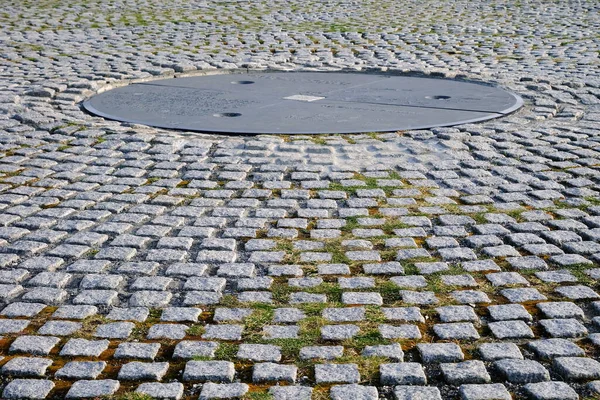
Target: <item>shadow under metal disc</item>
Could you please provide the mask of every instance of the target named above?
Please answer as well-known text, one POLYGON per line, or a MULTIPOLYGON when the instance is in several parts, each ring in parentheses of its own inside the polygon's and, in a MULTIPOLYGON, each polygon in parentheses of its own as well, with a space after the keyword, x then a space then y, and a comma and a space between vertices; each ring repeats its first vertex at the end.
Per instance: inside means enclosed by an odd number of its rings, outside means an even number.
POLYGON ((520 97, 494 86, 456 80, 358 73, 306 72, 255 72, 178 78, 131 84, 98 94, 84 102, 83 107, 93 114, 113 120, 188 131, 247 134, 301 134, 381 132, 448 126, 497 118, 517 110, 524 104, 520 97))

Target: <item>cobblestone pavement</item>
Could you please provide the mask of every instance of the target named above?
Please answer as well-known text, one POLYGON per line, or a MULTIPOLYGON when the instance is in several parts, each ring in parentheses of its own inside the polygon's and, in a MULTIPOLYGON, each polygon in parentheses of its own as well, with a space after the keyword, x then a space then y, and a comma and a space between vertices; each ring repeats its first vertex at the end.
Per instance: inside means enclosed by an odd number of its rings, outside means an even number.
POLYGON ((595 1, 421 1, 263 0, 257 1, 109 0, 2 0, 0 11, 0 299, 0 369, 2 398, 179 398, 314 399, 588 399, 600 394, 600 301, 598 282, 600 275, 600 151, 599 4, 595 1), (484 123, 420 131, 340 136, 217 136, 168 131, 107 121, 82 112, 80 102, 95 92, 132 80, 237 68, 307 69, 381 69, 496 82, 524 97, 526 107, 509 117, 484 123))

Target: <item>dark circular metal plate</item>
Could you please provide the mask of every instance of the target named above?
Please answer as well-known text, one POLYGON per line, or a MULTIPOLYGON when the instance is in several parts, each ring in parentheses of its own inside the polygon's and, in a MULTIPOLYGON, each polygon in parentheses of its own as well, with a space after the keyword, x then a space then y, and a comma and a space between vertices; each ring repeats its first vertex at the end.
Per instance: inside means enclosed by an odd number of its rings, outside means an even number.
POLYGON ((92 97, 83 104, 89 112, 113 120, 188 131, 247 134, 303 134, 381 132, 448 126, 497 118, 517 110, 524 103, 520 97, 494 86, 456 80, 363 73, 321 72, 249 72, 168 79, 132 84, 107 91, 92 97))

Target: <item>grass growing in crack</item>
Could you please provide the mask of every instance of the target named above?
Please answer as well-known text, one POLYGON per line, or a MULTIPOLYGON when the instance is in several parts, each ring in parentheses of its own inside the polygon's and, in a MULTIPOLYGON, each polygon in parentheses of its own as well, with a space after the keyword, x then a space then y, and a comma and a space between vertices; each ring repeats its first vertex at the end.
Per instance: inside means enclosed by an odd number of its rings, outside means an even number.
POLYGON ((278 304, 288 304, 290 294, 296 292, 296 289, 290 286, 285 283, 279 282, 274 282, 271 289, 272 297, 273 301, 278 304))
POLYGON ((236 296, 227 294, 229 295, 223 295, 219 302, 219 306, 231 308, 240 306, 240 303, 236 296))
POLYGON ((136 323, 129 338, 131 340, 141 340, 145 339, 149 330, 151 326, 160 322, 160 317, 163 312, 159 309, 150 309, 148 317, 143 323, 136 323))
POLYGON ((186 334, 190 336, 200 336, 205 332, 205 328, 203 325, 195 324, 193 325, 187 329, 186 334))
POLYGON ((344 233, 351 233, 352 230, 357 228, 360 227, 358 220, 359 217, 353 216, 345 218, 345 225, 340 230, 344 233))
MULTIPOLYGON (((383 299, 383 303, 388 306, 394 305, 395 303, 400 302, 402 298, 400 294, 400 288, 396 284, 391 281, 386 281, 381 282, 377 286, 377 290, 381 295, 383 299)), ((377 309, 379 312, 381 310, 377 309)))
POLYGON ((324 282, 314 287, 304 289, 305 292, 315 294, 325 294, 330 303, 341 303, 341 299, 343 291, 337 283, 324 282))
POLYGON ((215 356, 214 359, 219 360, 231 361, 236 360, 236 356, 238 351, 238 344, 220 342, 219 346, 215 352, 215 356))
POLYGON ((383 225, 382 224, 381 229, 389 235, 393 234, 395 229, 405 229, 410 227, 410 225, 408 225, 395 218, 390 218, 392 219, 387 219, 383 225))
POLYGON ((309 316, 298 322, 299 330, 299 334, 304 338, 314 343, 321 341, 321 328, 327 324, 326 320, 320 316, 309 316))
POLYGON ((284 263, 293 264, 299 261, 300 251, 294 248, 294 241, 287 239, 278 239, 276 243, 275 251, 285 251, 285 256, 284 263))
POLYGON ((72 337, 91 339, 94 334, 97 327, 110 321, 105 316, 101 315, 92 315, 94 316, 87 317, 81 321, 82 326, 72 337))
POLYGON ((350 352, 352 353, 335 360, 336 362, 357 364, 361 378, 361 383, 375 384, 375 385, 379 384, 379 370, 381 363, 389 362, 389 358, 377 356, 371 357, 363 357, 358 353, 350 352))
POLYGON ((368 346, 380 345, 385 344, 390 344, 391 341, 382 337, 379 331, 375 328, 368 329, 363 328, 359 334, 350 339, 346 339, 341 343, 348 349, 354 349, 361 350, 368 346))
POLYGON ((341 240, 328 240, 324 242, 324 248, 323 250, 331 254, 332 258, 331 259, 331 263, 336 264, 347 264, 351 262, 346 256, 341 244, 341 240))
POLYGON ((335 190, 342 191, 346 192, 349 196, 356 195, 358 190, 373 189, 382 189, 388 197, 397 187, 381 187, 378 183, 378 178, 372 178, 356 173, 353 178, 353 179, 364 182, 364 185, 346 186, 342 185, 341 183, 333 182, 329 185, 329 190, 335 190))
POLYGON ((306 315, 312 317, 316 316, 320 316, 322 312, 325 308, 329 307, 329 305, 325 303, 306 303, 302 304, 299 304, 297 308, 298 308, 303 311, 306 315))
POLYGON ((594 267, 594 264, 572 264, 574 265, 565 266, 564 269, 568 270, 575 276, 580 284, 595 285, 596 281, 583 271, 594 267))
POLYGON ((263 304, 255 304, 253 312, 249 316, 244 319, 244 336, 247 340, 255 342, 261 340, 262 338, 263 327, 272 321, 274 313, 272 306, 263 304))
MULTIPOLYGON (((592 286, 597 282, 584 271, 594 267, 594 264, 574 264, 560 268, 567 271, 577 278, 577 284, 589 285, 592 286)), ((526 276, 536 288, 548 291, 548 292, 552 291, 556 288, 563 285, 563 283, 555 282, 546 282, 534 276, 538 272, 543 272, 538 269, 529 269, 527 270, 519 270, 518 272, 522 275, 526 276)))

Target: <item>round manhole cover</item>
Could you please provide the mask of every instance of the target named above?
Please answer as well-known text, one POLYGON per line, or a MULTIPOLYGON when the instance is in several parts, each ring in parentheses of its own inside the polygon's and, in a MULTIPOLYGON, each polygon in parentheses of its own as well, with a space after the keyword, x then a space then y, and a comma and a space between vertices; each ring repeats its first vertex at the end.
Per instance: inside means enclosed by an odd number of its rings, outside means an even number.
POLYGON ((328 72, 256 72, 175 78, 132 84, 101 93, 84 102, 84 107, 91 113, 113 120, 188 131, 247 134, 303 134, 381 132, 448 126, 497 118, 517 110, 523 103, 521 98, 498 87, 456 80, 379 74, 328 72))

